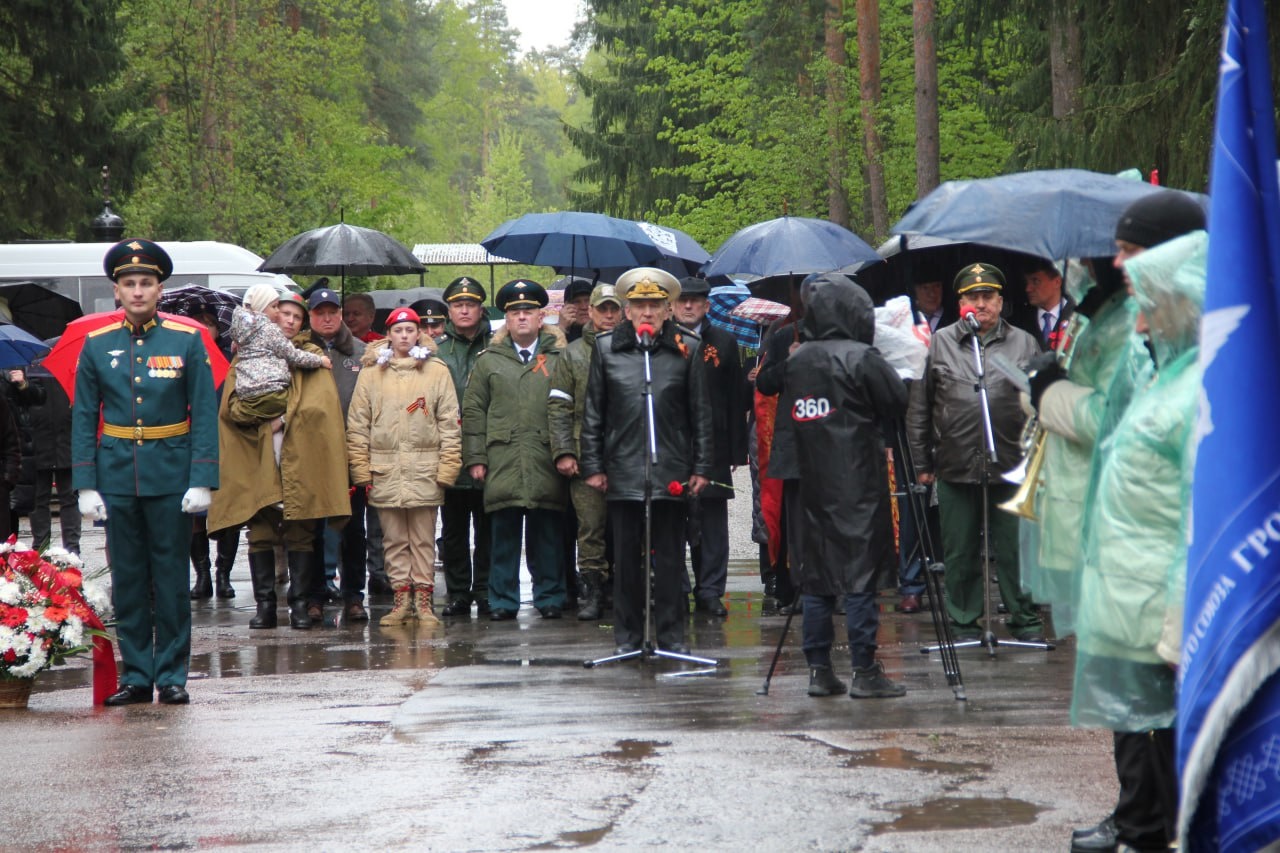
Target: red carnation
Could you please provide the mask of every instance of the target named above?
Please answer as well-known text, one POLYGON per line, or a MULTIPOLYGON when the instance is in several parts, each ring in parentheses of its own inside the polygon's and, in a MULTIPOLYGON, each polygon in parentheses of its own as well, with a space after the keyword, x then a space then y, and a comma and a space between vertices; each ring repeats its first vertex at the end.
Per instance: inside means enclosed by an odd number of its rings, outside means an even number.
POLYGON ((680 497, 684 492, 684 485, 678 481, 673 480, 668 485, 667 490, 670 495, 680 497))

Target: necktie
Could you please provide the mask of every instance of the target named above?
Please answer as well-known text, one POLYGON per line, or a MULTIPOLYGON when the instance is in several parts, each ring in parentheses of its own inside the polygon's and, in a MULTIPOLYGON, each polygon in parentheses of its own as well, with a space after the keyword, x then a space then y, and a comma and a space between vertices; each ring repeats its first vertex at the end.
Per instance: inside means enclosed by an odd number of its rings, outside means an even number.
POLYGON ((531 360, 532 354, 530 350, 526 349, 520 349, 519 353, 522 363, 526 364, 531 360))
POLYGON ((1049 343, 1052 334, 1055 328, 1055 317, 1052 313, 1046 312, 1043 316, 1042 336, 1045 343, 1049 343))

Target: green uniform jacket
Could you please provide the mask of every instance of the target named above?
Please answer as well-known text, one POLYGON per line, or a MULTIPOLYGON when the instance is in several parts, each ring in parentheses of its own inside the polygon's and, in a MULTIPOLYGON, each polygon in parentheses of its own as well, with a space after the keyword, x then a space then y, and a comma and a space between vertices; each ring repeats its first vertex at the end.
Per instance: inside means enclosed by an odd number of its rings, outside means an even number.
POLYGON ((580 457, 579 442, 586 400, 587 384, 591 359, 595 344, 596 333, 594 327, 589 323, 584 326, 582 336, 569 344, 563 357, 558 359, 552 375, 548 417, 550 431, 552 459, 557 459, 566 455, 580 457))
POLYGON ((551 454, 547 414, 551 376, 565 348, 564 334, 555 326, 544 326, 539 336, 535 358, 528 364, 521 363, 505 329, 496 333, 491 344, 477 360, 465 392, 462 409, 463 469, 482 463, 488 467, 483 493, 486 513, 512 507, 563 510, 567 503, 567 481, 556 471, 551 454))
MULTIPOLYGON (((490 322, 487 317, 482 318, 476 336, 469 341, 457 332, 452 320, 446 323, 444 333, 436 339, 436 355, 449 369, 457 395, 459 408, 462 406, 465 389, 479 355, 488 347, 493 336, 490 322)), ((465 465, 457 480, 450 488, 467 489, 478 489, 484 486, 471 479, 465 465)))
POLYGON ((136 335, 126 321, 89 333, 79 359, 72 423, 73 487, 107 494, 146 497, 180 494, 193 487, 219 488, 217 401, 208 355, 197 329, 171 320, 152 320, 136 335), (168 438, 137 440, 98 435, 99 413, 103 423, 121 427, 162 427, 190 421, 189 433, 168 438))

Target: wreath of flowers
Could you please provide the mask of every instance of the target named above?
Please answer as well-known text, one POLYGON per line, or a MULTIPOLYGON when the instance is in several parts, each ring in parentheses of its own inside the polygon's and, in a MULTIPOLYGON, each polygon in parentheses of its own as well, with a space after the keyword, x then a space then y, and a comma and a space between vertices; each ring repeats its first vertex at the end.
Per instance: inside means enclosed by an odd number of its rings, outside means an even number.
POLYGON ((85 577, 79 557, 61 548, 50 548, 43 555, 12 538, 0 545, 0 678, 31 678, 40 672, 103 643, 109 654, 110 646, 103 619, 110 617, 110 597, 100 578, 107 570, 85 577))

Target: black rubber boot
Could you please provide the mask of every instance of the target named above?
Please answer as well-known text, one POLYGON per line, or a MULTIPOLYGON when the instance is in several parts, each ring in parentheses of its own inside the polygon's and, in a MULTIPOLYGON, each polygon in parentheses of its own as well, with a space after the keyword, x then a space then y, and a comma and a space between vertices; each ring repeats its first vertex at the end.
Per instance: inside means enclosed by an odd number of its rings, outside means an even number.
POLYGON ((192 532, 190 543, 190 559, 195 572, 195 583, 189 593, 191 601, 212 598, 213 590, 210 571, 211 567, 209 552, 209 538, 206 532, 202 531, 192 532))
POLYGON ((290 628, 306 630, 312 628, 313 620, 308 614, 308 598, 314 579, 316 568, 316 562, 314 553, 289 551, 287 556, 289 577, 288 597, 290 628))
POLYGON ((277 627, 277 599, 275 589, 275 559, 274 550, 261 552, 250 552, 248 556, 253 593, 257 608, 256 614, 249 623, 251 629, 273 629, 277 627))
POLYGON ((235 598, 236 593, 230 582, 230 574, 237 554, 240 536, 238 529, 231 529, 218 532, 214 537, 217 550, 214 581, 216 596, 221 599, 235 598))
POLYGON ((594 571, 587 571, 580 574, 580 608, 577 614, 578 621, 593 621, 598 620, 602 617, 603 573, 594 571))

